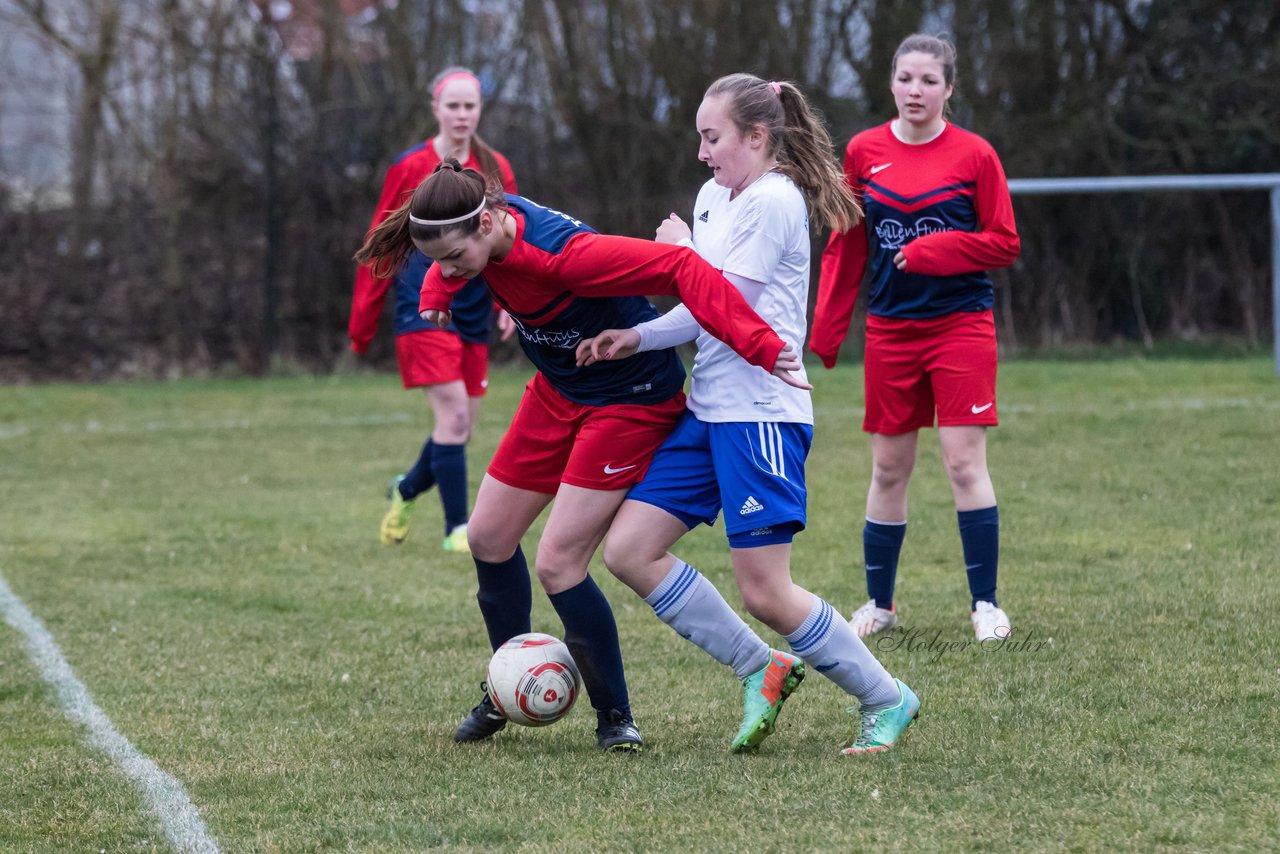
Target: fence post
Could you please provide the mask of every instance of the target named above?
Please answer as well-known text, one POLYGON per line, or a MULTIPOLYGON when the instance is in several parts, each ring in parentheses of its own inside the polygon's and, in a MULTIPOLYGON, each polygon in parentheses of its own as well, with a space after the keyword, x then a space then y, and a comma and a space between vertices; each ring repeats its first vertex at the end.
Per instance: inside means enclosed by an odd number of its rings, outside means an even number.
POLYGON ((1272 187, 1270 191, 1273 301, 1272 305, 1273 317, 1273 337, 1275 352, 1275 369, 1277 376, 1280 376, 1280 184, 1272 187))

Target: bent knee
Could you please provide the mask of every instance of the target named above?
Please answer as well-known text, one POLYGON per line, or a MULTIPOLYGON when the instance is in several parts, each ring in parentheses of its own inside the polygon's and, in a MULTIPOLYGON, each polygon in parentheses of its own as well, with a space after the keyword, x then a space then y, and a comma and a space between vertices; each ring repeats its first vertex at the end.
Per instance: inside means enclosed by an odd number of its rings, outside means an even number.
POLYGON ((743 604, 748 613, 755 619, 767 625, 772 625, 778 622, 780 597, 768 589, 747 587, 742 590, 743 604))
POLYGON ((625 535, 619 536, 610 534, 605 541, 602 552, 602 558, 607 568, 613 573, 621 577, 634 571, 646 563, 646 553, 642 541, 638 538, 625 535))
POLYGON ((466 524, 468 546, 473 557, 479 560, 490 563, 500 563, 511 557, 519 544, 519 540, 512 540, 510 536, 503 532, 480 523, 474 518, 466 524))

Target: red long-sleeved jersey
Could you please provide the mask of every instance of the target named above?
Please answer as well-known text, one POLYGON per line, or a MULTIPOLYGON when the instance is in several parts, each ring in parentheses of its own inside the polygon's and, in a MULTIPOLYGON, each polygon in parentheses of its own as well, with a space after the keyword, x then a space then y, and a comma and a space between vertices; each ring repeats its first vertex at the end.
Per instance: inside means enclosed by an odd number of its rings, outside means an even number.
POLYGON ((1020 249, 1006 177, 994 149, 983 138, 949 123, 935 140, 915 146, 900 141, 887 123, 853 136, 845 152, 845 177, 864 207, 864 222, 842 234, 833 233, 824 252, 809 348, 831 368, 848 330, 860 284, 869 265, 868 314, 880 317, 911 319, 936 317, 957 312, 990 310, 995 297, 987 270, 1011 265, 1020 249), (907 272, 899 271, 892 261, 899 249, 907 256, 907 272))
MULTIPOLYGON (((518 196, 507 196, 508 209, 517 222, 513 247, 502 260, 491 260, 481 273, 496 301, 516 319, 526 353, 565 395, 575 400, 574 386, 590 375, 570 370, 577 342, 604 329, 596 319, 614 316, 601 298, 662 294, 679 296, 703 328, 730 346, 747 361, 771 372, 785 343, 753 310, 733 285, 689 248, 597 233, 573 218, 518 196)), ((463 279, 444 279, 438 264, 427 270, 420 294, 420 310, 448 310, 453 296, 467 281, 463 279)))

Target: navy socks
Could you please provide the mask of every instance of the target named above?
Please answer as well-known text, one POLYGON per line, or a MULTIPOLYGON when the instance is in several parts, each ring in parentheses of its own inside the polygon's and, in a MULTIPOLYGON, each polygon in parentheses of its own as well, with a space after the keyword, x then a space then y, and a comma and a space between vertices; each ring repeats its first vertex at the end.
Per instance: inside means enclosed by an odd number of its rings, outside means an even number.
POLYGON ((580 671, 593 708, 598 712, 618 708, 629 711, 629 700, 615 619, 607 599, 589 575, 579 585, 548 597, 562 621, 565 631, 564 640, 580 671))
POLYGON ((432 487, 438 485, 444 516, 444 528, 446 535, 455 528, 466 523, 469 515, 467 507, 468 489, 465 451, 466 444, 437 444, 429 437, 415 463, 399 483, 400 496, 406 501, 412 501, 432 487))
POLYGON ((867 519, 863 530, 864 556, 868 594, 875 602, 877 607, 886 610, 892 609, 895 584, 900 554, 905 535, 906 523, 887 524, 867 519))
POLYGON ((512 637, 531 631, 532 588, 527 565, 522 549, 518 546, 512 557, 500 563, 491 563, 475 559, 479 587, 477 598, 489 637, 492 649, 496 649, 512 637))
POLYGON ((431 460, 434 443, 430 436, 425 443, 415 464, 404 476, 399 485, 401 497, 406 501, 413 501, 420 494, 430 489, 436 482, 436 478, 432 470, 431 460))
POLYGON ((431 467, 437 483, 444 512, 445 534, 468 521, 467 501, 467 473, 466 469, 465 444, 448 445, 442 444, 433 444, 431 454, 431 467))
POLYGON ((999 546, 999 515, 997 505, 991 507, 957 513, 959 527, 972 601, 971 608, 979 601, 986 601, 997 606, 996 593, 999 546))

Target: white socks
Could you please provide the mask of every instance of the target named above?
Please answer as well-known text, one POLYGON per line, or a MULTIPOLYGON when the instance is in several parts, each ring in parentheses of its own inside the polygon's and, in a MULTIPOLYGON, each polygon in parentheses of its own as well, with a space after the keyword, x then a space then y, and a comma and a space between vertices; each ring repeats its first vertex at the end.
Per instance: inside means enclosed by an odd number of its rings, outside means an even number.
POLYGON ((785 637, 793 651, 815 670, 832 681, 847 693, 857 698, 864 707, 887 708, 899 703, 899 691, 888 671, 877 661, 850 625, 826 602, 814 594, 812 610, 800 627, 785 637))
POLYGON ((683 637, 698 646, 720 663, 730 666, 741 680, 768 665, 770 654, 770 646, 755 634, 712 584, 694 568, 677 558, 672 570, 645 599, 660 619, 683 637))

